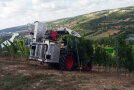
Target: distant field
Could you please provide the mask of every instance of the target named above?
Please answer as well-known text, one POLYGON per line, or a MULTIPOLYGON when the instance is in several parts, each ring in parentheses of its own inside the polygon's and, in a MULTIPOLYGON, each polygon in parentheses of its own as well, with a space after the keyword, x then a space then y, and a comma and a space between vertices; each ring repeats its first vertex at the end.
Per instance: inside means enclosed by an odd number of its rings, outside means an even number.
POLYGON ((110 34, 112 36, 119 33, 121 31, 119 30, 109 30, 107 31, 102 33, 95 36, 96 37, 109 37, 110 34))
POLYGON ((128 36, 131 36, 129 37, 134 36, 134 34, 128 34, 128 36))

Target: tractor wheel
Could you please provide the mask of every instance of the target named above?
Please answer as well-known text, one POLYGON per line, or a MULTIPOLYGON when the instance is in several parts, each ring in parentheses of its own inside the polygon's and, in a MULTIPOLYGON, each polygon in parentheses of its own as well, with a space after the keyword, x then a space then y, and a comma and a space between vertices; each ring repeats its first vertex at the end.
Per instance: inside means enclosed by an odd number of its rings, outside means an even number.
POLYGON ((65 55, 67 54, 61 54, 60 57, 59 64, 59 68, 62 70, 70 70, 68 71, 73 70, 74 70, 76 65, 76 60, 74 54, 70 54, 72 53, 65 55))

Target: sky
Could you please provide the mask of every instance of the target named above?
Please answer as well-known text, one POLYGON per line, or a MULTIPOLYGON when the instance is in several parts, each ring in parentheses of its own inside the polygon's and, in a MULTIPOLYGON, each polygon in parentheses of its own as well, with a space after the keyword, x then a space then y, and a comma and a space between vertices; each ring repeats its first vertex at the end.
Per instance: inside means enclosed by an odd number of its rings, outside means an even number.
POLYGON ((0 0, 0 30, 6 28, 32 23, 35 21, 49 21, 58 19, 63 18, 75 16, 84 14, 92 12, 97 11, 108 9, 120 8, 121 7, 134 6, 134 0, 0 0))

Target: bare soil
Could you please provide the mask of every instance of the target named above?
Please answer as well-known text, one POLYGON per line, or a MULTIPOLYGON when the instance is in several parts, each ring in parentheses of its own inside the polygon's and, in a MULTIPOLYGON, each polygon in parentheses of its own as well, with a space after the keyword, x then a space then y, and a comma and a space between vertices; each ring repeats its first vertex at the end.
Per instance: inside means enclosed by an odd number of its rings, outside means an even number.
POLYGON ((129 73, 121 73, 117 75, 116 71, 108 72, 103 71, 99 71, 99 72, 95 69, 94 68, 92 72, 76 71, 62 71, 51 68, 50 68, 46 65, 41 65, 37 62, 28 62, 24 60, 14 60, 2 58, 0 58, 0 90, 134 90, 134 73, 131 73, 129 76, 129 73))

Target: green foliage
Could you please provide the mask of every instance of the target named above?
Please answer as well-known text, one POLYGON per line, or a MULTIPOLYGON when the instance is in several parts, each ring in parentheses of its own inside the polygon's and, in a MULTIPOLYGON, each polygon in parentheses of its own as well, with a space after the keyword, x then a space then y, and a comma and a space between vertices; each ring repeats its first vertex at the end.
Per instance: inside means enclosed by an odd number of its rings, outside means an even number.
POLYGON ((4 47, 3 49, 2 47, 2 53, 6 55, 12 56, 12 52, 10 47, 7 45, 3 43, 4 47))
MULTIPOLYGON (((94 46, 93 50, 94 48, 93 53, 94 51, 93 56, 93 64, 100 66, 109 67, 109 68, 113 67, 117 67, 118 69, 122 68, 126 68, 127 69, 131 72, 134 71, 134 50, 130 44, 129 45, 129 41, 126 41, 126 37, 125 34, 121 34, 116 37, 111 37, 100 39, 95 40, 92 44, 94 46)), ((82 43, 84 43, 83 41, 82 43)), ((85 55, 84 53, 83 55, 85 55)))
POLYGON ((94 64, 97 64, 99 66, 105 66, 106 68, 107 64, 109 57, 108 53, 106 51, 104 46, 96 45, 95 44, 94 57, 94 64))
POLYGON ((92 60, 93 56, 93 48, 92 41, 89 40, 84 38, 80 38, 79 41, 78 46, 80 59, 82 64, 86 64, 88 62, 92 60))
POLYGON ((117 56, 116 63, 118 68, 125 68, 129 70, 131 73, 134 69, 134 65, 133 61, 134 63, 133 53, 131 45, 128 44, 130 43, 127 43, 125 39, 126 37, 122 34, 117 37, 116 38, 116 43, 115 47, 116 53, 116 58, 117 56))
POLYGON ((29 49, 26 47, 24 42, 26 41, 22 40, 17 40, 13 42, 9 41, 7 41, 11 44, 9 45, 5 45, 3 42, 4 48, 1 48, 1 51, 3 52, 4 56, 5 54, 13 57, 20 56, 22 57, 23 55, 25 57, 29 55, 29 49))
MULTIPOLYGON (((84 37, 77 39, 77 42, 76 42, 78 46, 79 55, 81 62, 82 65, 86 65, 88 62, 92 61, 92 62, 94 65, 103 66, 106 68, 109 67, 109 68, 113 67, 117 67, 118 69, 123 68, 125 68, 129 70, 130 72, 134 70, 134 50, 130 44, 126 42, 126 36, 123 34, 121 34, 116 37, 111 37, 111 36, 107 38, 99 39, 98 39, 94 41, 84 38, 84 37)), ((66 36, 63 38, 67 38, 69 43, 68 50, 73 49, 74 51, 73 45, 75 45, 74 42, 74 37, 70 36, 66 36)))

